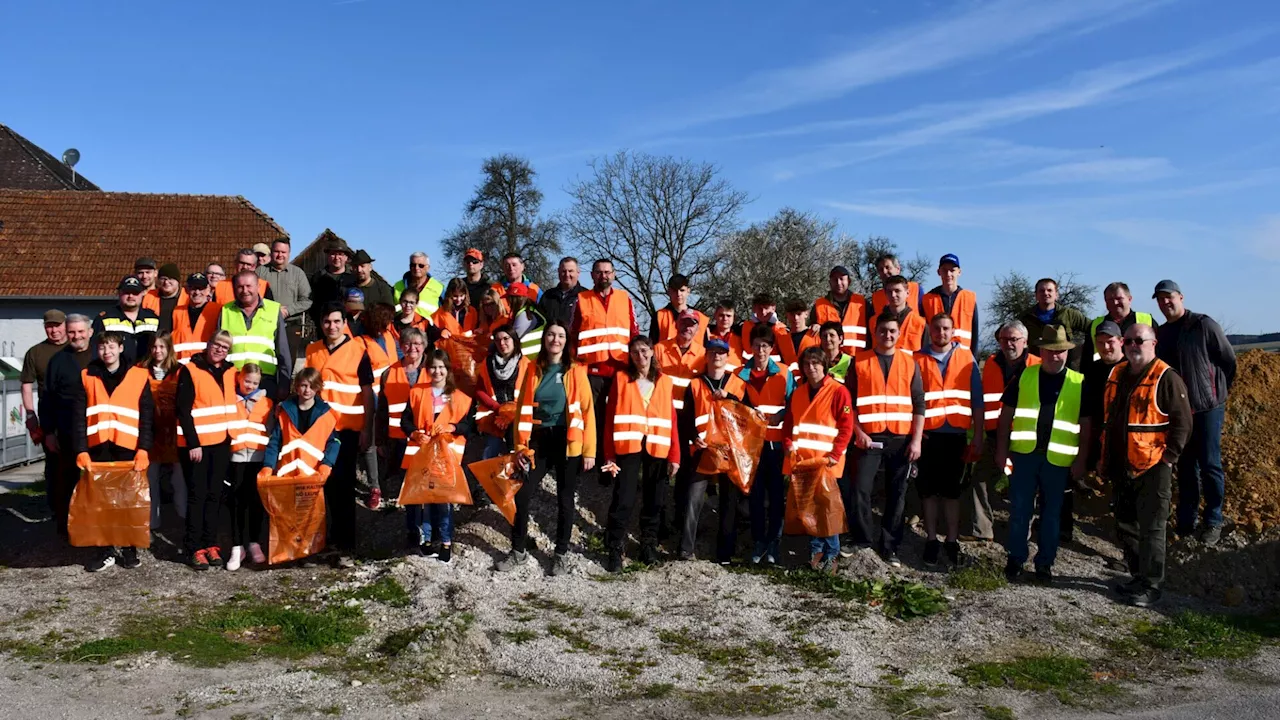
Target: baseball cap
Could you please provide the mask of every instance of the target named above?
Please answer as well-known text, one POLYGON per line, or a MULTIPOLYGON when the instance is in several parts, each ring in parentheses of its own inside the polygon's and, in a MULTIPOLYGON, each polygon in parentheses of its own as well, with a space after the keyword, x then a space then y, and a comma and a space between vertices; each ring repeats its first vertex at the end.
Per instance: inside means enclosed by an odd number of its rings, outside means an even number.
POLYGON ((363 292, 357 288, 350 288, 345 295, 345 302, 348 304, 358 304, 363 307, 365 298, 363 292))
POLYGON ((700 321, 696 312, 690 309, 687 309, 678 314, 676 320, 677 324, 684 322, 690 322, 696 324, 700 321))
POLYGON ((47 325, 50 324, 60 324, 65 323, 66 315, 62 310, 52 309, 45 312, 43 316, 43 323, 47 325))
POLYGON ((267 255, 269 256, 271 252, 269 244, 259 242, 253 245, 252 249, 255 254, 267 255))
POLYGON ((1169 279, 1165 279, 1158 282, 1153 293, 1152 298, 1156 298, 1161 293, 1175 293, 1182 294, 1180 287, 1175 281, 1169 279))
POLYGON ((958 256, 953 253, 947 253, 942 256, 939 261, 939 266, 950 263, 958 268, 961 266, 958 256))
POLYGON ((516 297, 529 298, 530 294, 528 286, 521 282, 511 282, 506 289, 506 297, 516 297))
POLYGON ((483 262, 484 256, 480 250, 476 248, 470 248, 465 251, 464 258, 467 259, 473 259, 479 262, 483 262))
POLYGON ((118 285, 118 293, 142 293, 144 288, 138 278, 132 275, 123 278, 118 285))
POLYGON ((159 276, 171 279, 176 281, 180 279, 180 272, 178 266, 174 263, 166 263, 159 268, 159 276))
POLYGON ((1123 334, 1118 324, 1110 320, 1104 320, 1096 329, 1095 334, 1105 334, 1114 337, 1122 337, 1123 334))
POLYGON ((830 270, 829 276, 839 276, 837 275, 850 276, 851 278, 851 274, 845 266, 841 265, 837 265, 830 270))
POLYGON ((134 269, 144 268, 157 269, 157 264, 155 260, 149 257, 144 256, 137 259, 134 265, 134 269))
POLYGON ((730 349, 728 343, 721 339, 715 338, 707 340, 704 347, 706 352, 719 352, 728 353, 730 349))
POLYGON ((209 281, 205 274, 198 272, 187 275, 185 283, 188 288, 199 289, 205 289, 209 287, 209 281))

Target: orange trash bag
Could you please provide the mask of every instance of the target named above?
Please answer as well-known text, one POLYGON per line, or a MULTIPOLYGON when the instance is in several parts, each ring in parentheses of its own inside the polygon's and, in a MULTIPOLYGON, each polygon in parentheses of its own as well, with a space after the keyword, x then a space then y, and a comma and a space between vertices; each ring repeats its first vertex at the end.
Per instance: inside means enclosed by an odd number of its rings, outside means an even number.
POLYGON ((767 432, 767 421, 759 412, 740 402, 725 399, 714 400, 711 408, 706 440, 708 446, 703 452, 699 463, 698 472, 706 474, 725 474, 744 493, 750 492, 767 432))
POLYGON ((796 464, 793 468, 786 499, 784 530, 786 534, 826 537, 847 532, 847 522, 834 468, 828 466, 825 458, 813 458, 796 464))
POLYGON ((69 510, 68 527, 70 545, 77 547, 134 547, 145 548, 150 546, 150 523, 151 501, 147 472, 133 470, 133 461, 90 463, 89 470, 81 470, 81 477, 73 492, 69 510))
POLYGON ((323 490, 325 481, 318 475, 269 476, 258 481, 258 491, 269 518, 269 563, 276 564, 297 560, 320 552, 326 544, 326 507, 323 490))
POLYGON ((420 450, 413 457, 407 470, 398 500, 398 505, 437 504, 458 504, 469 505, 474 502, 458 455, 449 445, 454 442, 461 443, 465 440, 448 433, 442 433, 432 437, 420 446, 420 450))
POLYGON ((497 437, 504 437, 514 422, 519 409, 514 401, 500 404, 499 409, 477 421, 477 428, 482 432, 497 437), (506 430, 499 427, 497 423, 498 418, 503 418, 507 421, 506 430))
POLYGON ((532 456, 531 452, 525 450, 471 463, 468 467, 490 499, 508 521, 513 524, 515 515, 515 496, 524 484, 526 474, 519 469, 518 459, 523 455, 532 456))
POLYGON ((456 388, 469 396, 474 396, 478 376, 479 364, 483 357, 483 351, 477 338, 464 338, 455 336, 441 342, 442 349, 449 355, 451 368, 453 372, 456 388))

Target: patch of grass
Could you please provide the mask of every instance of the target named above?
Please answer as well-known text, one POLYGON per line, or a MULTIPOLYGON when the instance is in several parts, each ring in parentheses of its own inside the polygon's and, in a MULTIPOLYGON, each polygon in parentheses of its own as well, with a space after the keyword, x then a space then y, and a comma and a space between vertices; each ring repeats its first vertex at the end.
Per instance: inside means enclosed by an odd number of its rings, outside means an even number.
POLYGON ((569 627, 556 623, 552 623, 547 626, 547 633, 552 636, 560 639, 567 643, 572 650, 582 652, 590 652, 596 647, 582 631, 573 627, 569 627))
POLYGON ((8 494, 16 496, 29 497, 44 497, 47 493, 46 482, 42 479, 35 482, 24 484, 9 490, 8 494))
POLYGON ((947 583, 950 587, 962 590, 981 592, 987 592, 997 590, 1007 586, 1007 582, 1003 573, 1003 569, 990 562, 983 562, 979 561, 958 569, 953 570, 947 577, 947 583))
POLYGON ((587 535, 583 539, 583 547, 586 552, 594 554, 607 554, 607 548, 604 533, 597 532, 587 535))
POLYGON ((688 692, 683 694, 693 711, 701 715, 734 716, 766 716, 780 713, 802 704, 799 698, 781 685, 751 685, 740 689, 688 692))
POLYGON ((660 630, 657 634, 658 640, 673 653, 692 655, 708 665, 729 668, 745 666, 753 655, 748 648, 739 646, 725 646, 715 645, 696 637, 687 629, 683 628, 678 630, 660 630))
POLYGON ((1081 699, 1120 691, 1118 685, 1106 681, 1113 676, 1107 673, 1095 672, 1088 660, 1065 656, 1050 655, 1022 657, 1011 661, 972 663, 952 672, 971 687, 1005 687, 1022 691, 1047 692, 1054 694, 1063 704, 1075 704, 1081 699))
POLYGON ((521 630, 503 632, 502 636, 509 641, 515 644, 522 644, 533 641, 539 637, 536 631, 525 629, 519 629, 521 630))
POLYGON ((618 621, 634 625, 638 625, 643 624, 643 620, 634 613, 628 610, 619 608, 605 608, 602 612, 604 615, 618 621))
POLYGON ((834 709, 838 707, 839 701, 835 698, 826 697, 817 699, 813 703, 813 707, 820 709, 834 709))
POLYGON ((336 704, 320 709, 320 712, 325 715, 332 716, 340 716, 343 712, 342 707, 336 704))
POLYGON ((936 718, 953 711, 952 707, 927 701, 931 699, 946 696, 946 691, 940 688, 930 688, 918 686, 892 686, 873 690, 874 694, 885 710, 895 717, 936 718))
POLYGON ((584 610, 579 606, 549 598, 530 592, 522 595, 521 599, 530 607, 541 610, 556 612, 572 618, 582 618, 584 610))
POLYGON ((379 602, 390 607, 401 608, 409 607, 412 598, 402 585, 393 577, 389 575, 384 575, 371 583, 358 588, 338 591, 332 594, 332 599, 343 601, 352 599, 379 602))
POLYGON ((398 656, 408 648, 410 644, 417 640, 427 631, 428 627, 423 625, 418 625, 389 633, 376 648, 377 653, 391 657, 398 656))
POLYGON ((1012 709, 1006 706, 997 706, 981 705, 980 709, 985 720, 1016 720, 1016 716, 1012 709))
POLYGON ((1138 622, 1133 635, 1146 646, 1200 659, 1243 659, 1255 656, 1262 645, 1264 636, 1277 637, 1274 621, 1248 616, 1214 615, 1186 611, 1160 623, 1138 622))
POLYGON ((675 685, 671 683, 657 683, 646 686, 640 694, 645 698, 650 699, 662 699, 670 696, 675 691, 675 685))
POLYGON ((731 566, 730 571, 764 575, 773 583, 791 586, 799 590, 826 595, 845 601, 854 601, 881 608, 886 615, 904 620, 936 614, 946 609, 947 601, 943 593, 939 590, 920 583, 897 579, 885 581, 869 579, 854 579, 839 575, 818 572, 808 568, 785 569, 749 566, 731 566))

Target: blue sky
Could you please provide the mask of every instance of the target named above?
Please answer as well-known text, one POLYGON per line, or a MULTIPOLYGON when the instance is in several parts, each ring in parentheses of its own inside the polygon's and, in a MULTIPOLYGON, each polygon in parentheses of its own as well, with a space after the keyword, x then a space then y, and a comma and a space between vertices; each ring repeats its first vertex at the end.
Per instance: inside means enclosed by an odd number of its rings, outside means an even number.
POLYGON ((763 220, 785 204, 829 217, 854 236, 887 235, 909 254, 957 252, 965 265, 963 283, 983 296, 994 276, 1014 268, 1035 277, 1073 270, 1090 282, 1128 281, 1141 309, 1156 312, 1148 290, 1163 276, 1179 280, 1193 309, 1209 312, 1235 332, 1280 331, 1270 286, 1280 267, 1280 5, 1272 0, 864 0, 857 2, 438 3, 390 0, 247 3, 0 2, 5 32, 0 120, 54 153, 75 145, 83 155, 79 169, 106 190, 242 194, 283 224, 300 248, 326 226, 372 252, 384 274, 397 275, 411 250, 426 249, 442 274, 454 265, 438 255, 438 240, 456 224, 486 155, 512 151, 532 160, 552 211, 565 207, 565 185, 586 173, 589 159, 624 147, 712 162, 754 198, 743 220, 763 220))

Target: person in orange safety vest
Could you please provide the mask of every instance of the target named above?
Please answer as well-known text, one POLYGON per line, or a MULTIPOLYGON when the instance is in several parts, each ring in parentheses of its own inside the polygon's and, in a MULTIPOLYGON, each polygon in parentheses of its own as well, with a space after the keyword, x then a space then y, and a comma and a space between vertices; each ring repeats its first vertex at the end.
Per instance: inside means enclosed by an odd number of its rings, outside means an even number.
POLYGON ((975 292, 959 287, 961 271, 958 256, 949 252, 940 259, 937 272, 942 283, 921 297, 920 314, 927 324, 938 313, 946 313, 951 316, 954 324, 954 339, 967 349, 972 350, 974 346, 974 338, 979 336, 979 320, 977 299, 975 292))
POLYGON ((850 291, 851 276, 847 268, 841 265, 833 268, 829 274, 830 293, 815 301, 811 315, 811 322, 815 331, 824 323, 835 322, 841 325, 843 333, 842 352, 852 355, 858 350, 866 348, 868 311, 866 298, 862 295, 850 291))

